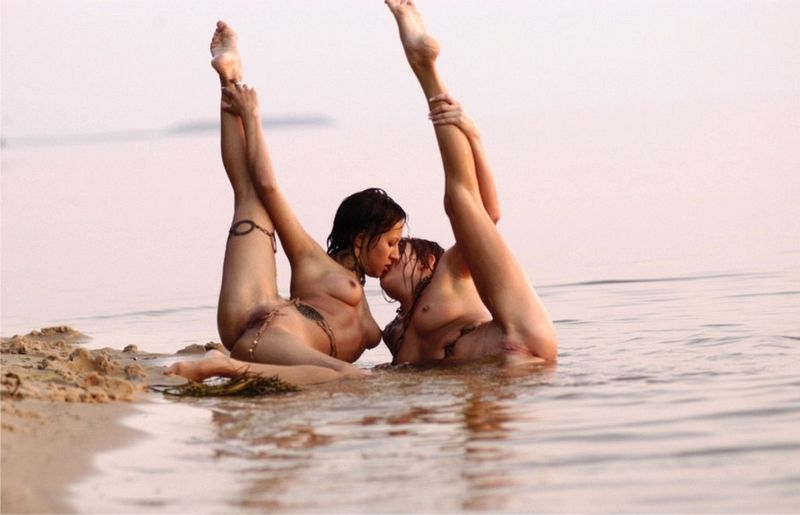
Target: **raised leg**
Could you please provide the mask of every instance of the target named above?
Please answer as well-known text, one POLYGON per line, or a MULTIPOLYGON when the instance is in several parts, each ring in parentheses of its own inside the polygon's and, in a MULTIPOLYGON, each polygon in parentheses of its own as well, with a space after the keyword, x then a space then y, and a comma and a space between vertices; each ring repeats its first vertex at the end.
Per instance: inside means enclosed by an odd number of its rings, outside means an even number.
MULTIPOLYGON (((260 231, 256 230, 242 236, 229 236, 227 240, 218 308, 218 330, 223 344, 231 349, 257 309, 279 302, 274 251, 271 238, 260 231)), ((249 174, 243 125, 240 117, 221 110, 221 153, 224 166, 234 191, 234 215, 231 224, 244 220, 250 220, 269 231, 274 231, 273 223, 257 195, 249 174)), ((241 61, 235 32, 223 22, 219 22, 211 41, 212 67, 218 72, 222 87, 242 79, 241 61)))
MULTIPOLYGON (((436 125, 435 130, 445 173, 445 194, 448 213, 457 244, 471 273, 479 294, 501 329, 507 342, 515 346, 525 346, 533 355, 546 359, 555 359, 557 351, 555 331, 544 305, 530 286, 526 275, 484 208, 476 175, 474 157, 467 137, 454 125, 436 125)), ((426 32, 419 14, 411 0, 385 0, 397 20, 401 40, 407 59, 420 84, 427 99, 447 91, 434 65, 440 45, 426 32)))

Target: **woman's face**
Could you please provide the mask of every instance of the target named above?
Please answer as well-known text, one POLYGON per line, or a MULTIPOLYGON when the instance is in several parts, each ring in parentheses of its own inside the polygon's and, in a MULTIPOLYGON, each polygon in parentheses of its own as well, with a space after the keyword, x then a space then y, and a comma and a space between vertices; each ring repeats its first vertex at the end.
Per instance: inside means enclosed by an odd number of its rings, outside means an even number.
POLYGON ((400 300, 409 294, 412 288, 409 261, 412 260, 412 250, 410 245, 406 245, 403 253, 393 264, 380 278, 380 283, 381 287, 388 296, 395 300, 400 300))
POLYGON ((422 279, 431 275, 435 262, 435 257, 431 255, 427 263, 419 260, 413 250, 412 245, 405 245, 404 251, 385 274, 380 279, 380 284, 386 295, 395 300, 402 302, 409 300, 413 297, 416 288, 422 279))
POLYGON ((401 220, 388 231, 382 234, 375 240, 363 243, 358 260, 365 274, 372 277, 382 277, 392 266, 399 258, 399 254, 398 245, 402 237, 405 221, 401 220))

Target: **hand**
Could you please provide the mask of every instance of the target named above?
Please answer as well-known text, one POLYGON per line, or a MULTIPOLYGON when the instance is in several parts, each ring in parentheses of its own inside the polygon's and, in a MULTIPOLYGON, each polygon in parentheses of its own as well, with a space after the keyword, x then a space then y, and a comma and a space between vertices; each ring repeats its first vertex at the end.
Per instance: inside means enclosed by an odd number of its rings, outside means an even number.
POLYGON ((258 96, 254 89, 239 81, 222 88, 222 92, 221 107, 223 111, 233 114, 241 116, 251 113, 257 114, 260 112, 258 96))
POLYGON ((429 118, 434 125, 455 125, 469 138, 479 139, 480 135, 474 122, 463 109, 460 103, 447 93, 443 93, 435 96, 429 100, 430 104, 435 104, 429 114, 429 118))

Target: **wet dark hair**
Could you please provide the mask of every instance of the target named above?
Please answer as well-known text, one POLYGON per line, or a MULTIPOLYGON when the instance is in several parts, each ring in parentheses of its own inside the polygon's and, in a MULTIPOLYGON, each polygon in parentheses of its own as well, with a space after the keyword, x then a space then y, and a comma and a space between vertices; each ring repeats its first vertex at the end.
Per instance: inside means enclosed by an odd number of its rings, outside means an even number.
MULTIPOLYGON (((411 247, 413 257, 431 272, 431 276, 426 277, 419 280, 414 288, 414 305, 425 288, 428 284, 445 251, 437 242, 420 238, 407 237, 400 240, 398 248, 401 257, 404 256, 407 246, 411 247), (435 257, 433 265, 429 264, 430 255, 435 257)), ((403 263, 403 274, 405 277, 406 269, 410 262, 403 263)), ((411 283, 413 285, 415 281, 414 272, 412 268, 411 283)))
POLYGON ((434 271, 445 251, 437 242, 420 238, 407 237, 400 240, 398 249, 401 256, 404 254, 407 246, 410 246, 412 252, 416 259, 422 262, 425 267, 432 272, 434 271), (434 265, 430 266, 428 262, 430 255, 435 257, 434 265))
POLYGON ((384 190, 377 188, 369 188, 346 197, 342 202, 335 215, 331 232, 327 239, 327 254, 338 260, 343 255, 352 255, 356 239, 360 233, 365 233, 365 241, 367 248, 373 247, 377 242, 377 238, 394 227, 399 221, 405 221, 407 217, 406 213, 384 190))

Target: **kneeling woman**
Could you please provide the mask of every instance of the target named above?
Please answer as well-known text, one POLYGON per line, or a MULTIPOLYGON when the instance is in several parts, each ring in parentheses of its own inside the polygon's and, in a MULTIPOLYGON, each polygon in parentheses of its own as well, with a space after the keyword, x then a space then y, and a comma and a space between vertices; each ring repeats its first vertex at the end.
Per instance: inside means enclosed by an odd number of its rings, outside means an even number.
POLYGON ((352 364, 367 348, 375 347, 380 341, 381 331, 370 313, 363 287, 364 274, 379 277, 398 259, 398 245, 406 219, 405 211, 380 189, 369 189, 352 195, 343 201, 336 215, 326 252, 305 231, 278 186, 264 135, 256 91, 242 84, 241 61, 234 32, 224 22, 219 22, 211 43, 212 65, 219 75, 222 87, 221 138, 222 159, 234 192, 234 216, 226 247, 218 312, 218 327, 221 341, 231 354, 211 353, 204 360, 176 363, 166 371, 197 381, 214 375, 231 376, 248 369, 253 373, 278 377, 296 384, 316 383, 359 372, 352 364), (275 259, 277 232, 291 265, 290 300, 278 294, 275 259))
POLYGON ((387 294, 402 303, 397 317, 384 331, 384 339, 392 352, 396 363, 419 363, 446 359, 469 361, 502 354, 514 361, 556 360, 557 342, 554 328, 546 309, 530 285, 524 272, 495 226, 499 213, 492 176, 475 126, 448 93, 434 65, 440 46, 425 30, 420 16, 411 0, 385 0, 397 21, 405 54, 428 100, 445 172, 445 208, 457 243, 445 252, 436 244, 423 240, 404 240, 400 259, 380 280, 387 294))

